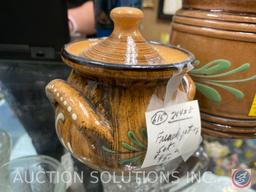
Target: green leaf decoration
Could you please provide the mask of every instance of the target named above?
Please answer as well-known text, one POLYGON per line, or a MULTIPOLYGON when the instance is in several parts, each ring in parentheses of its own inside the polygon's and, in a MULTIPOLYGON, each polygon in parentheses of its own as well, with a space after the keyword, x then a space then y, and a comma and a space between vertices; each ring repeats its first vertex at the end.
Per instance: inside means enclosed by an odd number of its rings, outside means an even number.
POLYGON ((192 76, 204 78, 217 78, 231 75, 236 73, 243 72, 249 69, 250 68, 250 64, 248 63, 246 63, 234 69, 227 72, 213 75, 196 75, 192 74, 192 76))
MULTIPOLYGON (((146 151, 146 147, 143 143, 138 140, 134 132, 132 131, 128 131, 128 136, 129 140, 136 146, 133 146, 125 142, 121 142, 121 146, 125 149, 136 154, 140 153, 138 154, 140 155, 135 155, 134 157, 126 159, 119 160, 119 163, 122 165, 134 163, 140 160, 141 161, 144 156, 146 151), (140 149, 136 148, 139 147, 140 149), (143 149, 143 150, 141 149, 142 147, 143 149)), ((147 132, 146 128, 142 128, 141 130, 140 128, 140 133, 145 140, 147 141, 147 132)), ((108 153, 115 154, 119 153, 110 149, 105 146, 102 146, 102 150, 108 153)))
POLYGON ((144 155, 140 155, 127 159, 121 160, 118 162, 122 165, 126 165, 129 164, 134 163, 140 160, 141 162, 141 158, 142 159, 144 155))
MULTIPOLYGON (((225 85, 227 84, 242 83, 249 81, 256 80, 256 75, 251 76, 246 78, 240 79, 222 80, 224 79, 212 79, 214 78, 218 78, 225 77, 246 71, 250 68, 250 64, 249 63, 245 63, 238 67, 234 69, 224 72, 224 71, 228 69, 231 65, 230 61, 223 59, 218 59, 212 61, 207 64, 206 64, 201 67, 193 69, 190 73, 191 76, 195 78, 197 90, 200 92, 209 99, 215 102, 221 102, 222 99, 220 94, 216 89, 211 86, 214 86, 219 87, 227 91, 232 94, 238 99, 240 99, 240 100, 244 98, 244 93, 238 89, 235 88, 231 86, 225 85)), ((199 63, 201 62, 197 61, 195 62, 199 63)))
POLYGON ((203 73, 209 75, 218 73, 224 71, 230 67, 231 66, 230 62, 219 62, 217 63, 211 67, 210 67, 203 71, 203 73))
POLYGON ((147 129, 145 128, 141 128, 140 132, 143 138, 147 140, 147 129))
POLYGON ((125 142, 122 142, 121 144, 123 148, 124 148, 130 151, 130 152, 134 152, 141 151, 135 147, 132 146, 125 142))
POLYGON ((227 69, 231 66, 231 62, 227 60, 222 59, 219 59, 212 61, 207 64, 202 66, 202 67, 197 69, 197 68, 192 70, 191 73, 191 74, 195 74, 208 75, 215 74, 219 72, 221 72, 227 69))
POLYGON ((225 85, 219 84, 220 83, 206 82, 209 84, 220 87, 224 89, 232 94, 238 99, 242 100, 244 97, 244 93, 241 91, 235 88, 225 85))
POLYGON ((218 103, 221 102, 221 98, 222 100, 221 96, 217 90, 207 85, 196 82, 196 84, 195 82, 197 90, 209 99, 213 101, 218 103))
POLYGON ((110 149, 103 145, 102 148, 103 151, 110 153, 115 154, 116 152, 110 149))
POLYGON ((134 145, 138 146, 142 148, 146 149, 146 146, 138 140, 134 132, 132 131, 128 131, 128 137, 134 145))
POLYGON ((256 80, 256 75, 252 76, 247 78, 234 80, 208 80, 209 82, 224 83, 241 83, 249 81, 256 80))
POLYGON ((193 66, 197 66, 201 63, 200 62, 199 60, 195 60, 193 63, 193 66))

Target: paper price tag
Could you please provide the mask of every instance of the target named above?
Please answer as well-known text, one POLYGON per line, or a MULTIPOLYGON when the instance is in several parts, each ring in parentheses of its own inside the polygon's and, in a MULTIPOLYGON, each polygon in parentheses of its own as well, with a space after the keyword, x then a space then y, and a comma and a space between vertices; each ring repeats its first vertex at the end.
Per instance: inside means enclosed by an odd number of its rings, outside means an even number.
POLYGON ((141 168, 143 168, 164 163, 176 158, 176 157, 180 156, 186 161, 195 151, 201 143, 201 122, 198 101, 191 101, 189 102, 183 103, 152 111, 146 113, 146 117, 148 140, 148 146, 145 158, 141 168))

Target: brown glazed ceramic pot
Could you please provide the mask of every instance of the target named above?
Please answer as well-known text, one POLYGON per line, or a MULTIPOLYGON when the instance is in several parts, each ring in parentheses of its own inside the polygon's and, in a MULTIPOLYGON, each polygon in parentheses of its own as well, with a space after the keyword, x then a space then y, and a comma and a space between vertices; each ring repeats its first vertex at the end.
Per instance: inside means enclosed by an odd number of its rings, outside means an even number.
POLYGON ((145 115, 150 99, 157 89, 157 94, 160 98, 164 97, 166 85, 168 81, 178 69, 181 69, 181 74, 183 78, 181 89, 186 92, 189 100, 192 100, 195 94, 195 87, 193 82, 187 74, 187 65, 193 61, 193 55, 185 50, 155 43, 149 43, 145 41, 138 29, 139 24, 143 17, 143 13, 137 8, 116 8, 110 13, 115 25, 114 30, 110 37, 104 39, 84 40, 67 44, 62 53, 63 61, 73 69, 67 81, 61 80, 54 80, 47 85, 46 92, 49 98, 54 105, 56 113, 56 127, 58 136, 65 147, 77 158, 88 165, 99 170, 130 171, 140 166, 145 155, 147 147, 147 137, 145 115))
POLYGON ((171 43, 189 50, 195 54, 197 66, 190 73, 193 79, 196 83, 197 91, 196 97, 200 102, 200 106, 204 132, 212 135, 238 138, 245 137, 256 137, 256 113, 250 113, 256 91, 256 1, 252 0, 245 0, 241 1, 233 0, 183 0, 183 8, 177 12, 173 20, 171 38, 171 43))

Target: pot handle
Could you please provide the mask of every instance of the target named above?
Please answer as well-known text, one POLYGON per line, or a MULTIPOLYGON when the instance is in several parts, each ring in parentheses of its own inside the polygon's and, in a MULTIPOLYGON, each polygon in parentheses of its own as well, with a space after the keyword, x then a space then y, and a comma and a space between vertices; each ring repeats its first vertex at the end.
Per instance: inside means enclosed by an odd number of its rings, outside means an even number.
POLYGON ((194 99, 196 92, 196 87, 194 82, 190 76, 188 76, 190 75, 186 73, 183 78, 183 79, 185 82, 185 87, 186 85, 185 89, 187 90, 185 90, 187 94, 188 101, 190 101, 194 99))
POLYGON ((72 87, 66 82, 63 80, 57 79, 50 82, 46 87, 46 94, 50 101, 57 107, 56 104, 66 111, 64 114, 68 114, 73 123, 80 129, 87 129, 94 133, 106 141, 112 146, 113 146, 114 141, 112 133, 112 129, 108 122, 99 114, 94 110, 92 105, 89 100, 85 97, 81 95, 79 91, 72 87))

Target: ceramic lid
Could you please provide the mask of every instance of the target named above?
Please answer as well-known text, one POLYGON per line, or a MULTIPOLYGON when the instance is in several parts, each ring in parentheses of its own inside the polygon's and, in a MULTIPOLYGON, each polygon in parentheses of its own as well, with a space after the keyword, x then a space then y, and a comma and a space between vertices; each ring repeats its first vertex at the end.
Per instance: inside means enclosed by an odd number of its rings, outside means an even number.
POLYGON ((96 43, 88 48, 85 48, 80 55, 81 57, 95 61, 114 64, 139 65, 158 65, 174 63, 180 62, 186 60, 188 57, 188 55, 182 51, 148 43, 142 36, 139 30, 139 26, 144 16, 143 12, 140 9, 127 7, 119 7, 121 8, 116 8, 111 11, 111 17, 114 23, 114 29, 111 36, 96 43))
POLYGON ((139 30, 139 27, 144 15, 140 9, 128 7, 120 7, 112 10, 111 13, 111 17, 114 23, 114 29, 112 33, 109 37, 101 39, 89 39, 71 43, 67 45, 62 53, 62 57, 78 64, 87 65, 91 65, 98 67, 121 69, 142 70, 163 70, 173 68, 183 68, 194 59, 193 55, 188 51, 169 45, 164 45, 153 42, 147 42, 143 37, 139 30))

